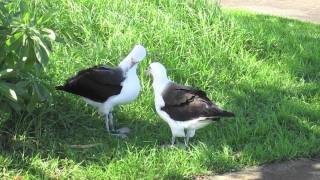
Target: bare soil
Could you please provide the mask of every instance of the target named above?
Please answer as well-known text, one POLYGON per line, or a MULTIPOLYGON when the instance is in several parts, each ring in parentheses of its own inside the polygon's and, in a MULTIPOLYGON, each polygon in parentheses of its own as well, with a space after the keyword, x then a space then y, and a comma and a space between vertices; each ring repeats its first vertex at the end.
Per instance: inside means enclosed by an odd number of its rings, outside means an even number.
POLYGON ((314 23, 320 23, 320 0, 221 0, 221 6, 227 7, 247 10, 260 13, 273 15, 286 17, 314 23))
POLYGON ((238 179, 245 180, 320 180, 320 159, 302 159, 294 161, 288 161, 280 163, 276 163, 257 167, 248 168, 238 172, 234 172, 221 175, 217 175, 199 176, 195 177, 196 180, 240 180, 238 179))

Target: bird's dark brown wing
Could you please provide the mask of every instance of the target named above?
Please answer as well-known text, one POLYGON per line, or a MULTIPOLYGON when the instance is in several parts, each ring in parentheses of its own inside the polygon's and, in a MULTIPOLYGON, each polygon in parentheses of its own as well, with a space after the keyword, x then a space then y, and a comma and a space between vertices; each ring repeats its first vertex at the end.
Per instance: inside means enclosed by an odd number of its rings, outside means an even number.
POLYGON ((165 102, 165 106, 161 108, 164 111, 173 119, 179 121, 185 121, 195 119, 201 117, 216 119, 220 117, 227 117, 234 116, 233 113, 222 110, 209 99, 204 91, 187 86, 183 86, 175 83, 170 83, 167 87, 162 94, 164 102, 165 102))
POLYGON ((90 99, 97 102, 104 102, 110 97, 114 95, 119 94, 122 88, 121 83, 125 78, 121 69, 119 68, 113 68, 102 66, 96 66, 91 68, 86 69, 79 72, 75 76, 70 78, 66 82, 63 86, 59 86, 55 87, 59 90, 62 90, 71 93, 90 99))

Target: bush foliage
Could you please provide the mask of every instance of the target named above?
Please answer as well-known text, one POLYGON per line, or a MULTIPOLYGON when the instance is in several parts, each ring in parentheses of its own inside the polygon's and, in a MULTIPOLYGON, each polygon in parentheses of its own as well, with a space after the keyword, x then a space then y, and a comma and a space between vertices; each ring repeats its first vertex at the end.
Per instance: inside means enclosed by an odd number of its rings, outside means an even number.
POLYGON ((45 22, 44 17, 37 17, 29 12, 27 6, 22 0, 17 8, 12 2, 4 1, 6 2, 0 2, 0 50, 1 54, 0 59, 0 97, 1 111, 9 113, 15 113, 23 111, 31 112, 36 107, 38 103, 50 99, 50 92, 44 83, 39 80, 39 77, 47 65, 49 54, 52 49, 52 43, 55 39, 55 33, 50 29, 42 27, 45 22))

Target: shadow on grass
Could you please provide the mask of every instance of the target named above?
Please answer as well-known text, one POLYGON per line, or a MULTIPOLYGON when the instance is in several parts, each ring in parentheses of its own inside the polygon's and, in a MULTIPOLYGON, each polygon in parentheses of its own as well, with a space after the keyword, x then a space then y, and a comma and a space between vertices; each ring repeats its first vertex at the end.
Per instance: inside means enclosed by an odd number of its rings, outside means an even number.
MULTIPOLYGON (((126 156, 129 147, 143 148, 147 146, 152 146, 156 143, 157 131, 150 131, 146 137, 146 129, 159 130, 159 123, 149 123, 144 119, 138 119, 132 115, 127 116, 126 112, 121 112, 116 110, 114 117, 118 119, 117 126, 128 126, 132 131, 128 138, 123 139, 112 136, 108 134, 105 128, 104 119, 97 111, 74 97, 66 95, 55 95, 54 97, 56 100, 55 105, 48 108, 51 110, 45 109, 46 113, 40 113, 34 116, 28 116, 22 120, 13 122, 9 120, 4 124, 2 124, 1 130, 6 133, 0 133, 1 147, 0 155, 7 157, 13 162, 9 163, 15 168, 22 169, 26 169, 34 171, 39 171, 32 164, 32 159, 37 156, 43 159, 67 159, 72 161, 76 164, 80 164, 84 166, 94 163, 105 163, 110 162, 116 158, 120 158, 126 156), (117 156, 121 153, 121 157, 117 156)), ((43 172, 37 175, 43 175, 43 172)))
POLYGON ((281 63, 281 65, 285 67, 284 70, 288 70, 291 74, 299 79, 303 79, 307 82, 314 81, 318 83, 320 82, 320 76, 319 72, 320 66, 320 55, 319 44, 320 40, 319 31, 319 24, 318 28, 313 25, 294 20, 290 20, 283 18, 253 14, 248 14, 248 16, 242 16, 237 19, 239 27, 246 29, 247 37, 244 43, 244 49, 253 54, 256 54, 257 60, 262 60, 274 64, 281 63))
MULTIPOLYGON (((224 89, 231 92, 229 93, 233 100, 230 104, 237 116, 233 119, 223 119, 207 129, 203 129, 198 131, 196 136, 190 141, 197 145, 199 141, 206 145, 208 151, 205 151, 205 158, 203 162, 204 167, 211 169, 216 173, 239 170, 244 165, 255 165, 282 161, 290 159, 304 158, 318 156, 320 151, 319 142, 320 137, 319 124, 320 111, 319 106, 306 103, 300 99, 295 98, 296 94, 304 94, 309 92, 287 89, 271 85, 266 85, 259 87, 252 87, 247 84, 240 84, 236 90, 232 90, 224 89), (211 151, 215 149, 220 149, 221 154, 214 151, 211 151), (238 95, 239 89, 242 93, 238 95)), ((269 173, 261 175, 263 177, 269 177, 269 173)))
POLYGON ((320 153, 319 143, 320 133, 319 129, 320 107, 319 108, 320 79, 319 68, 320 70, 319 29, 304 23, 296 21, 261 15, 256 15, 252 14, 245 16, 237 16, 237 25, 246 31, 246 37, 244 40, 243 49, 250 54, 255 55, 255 60, 269 65, 276 70, 280 72, 278 77, 265 77, 266 81, 257 79, 255 83, 242 81, 233 87, 222 87, 221 90, 227 93, 232 101, 227 104, 236 114, 235 120, 224 120, 214 125, 210 131, 217 131, 217 133, 199 130, 199 135, 206 138, 198 139, 214 148, 221 146, 231 149, 231 154, 234 153, 234 159, 225 159, 220 161, 228 162, 225 167, 221 168, 221 163, 212 163, 215 159, 212 155, 208 155, 209 160, 206 162, 206 166, 219 172, 223 172, 237 167, 239 165, 235 161, 248 165, 259 164, 301 157, 308 157, 316 155, 320 153), (292 86, 282 84, 282 72, 289 75, 292 86), (279 84, 274 82, 270 83, 266 80, 273 78, 279 80, 279 84))

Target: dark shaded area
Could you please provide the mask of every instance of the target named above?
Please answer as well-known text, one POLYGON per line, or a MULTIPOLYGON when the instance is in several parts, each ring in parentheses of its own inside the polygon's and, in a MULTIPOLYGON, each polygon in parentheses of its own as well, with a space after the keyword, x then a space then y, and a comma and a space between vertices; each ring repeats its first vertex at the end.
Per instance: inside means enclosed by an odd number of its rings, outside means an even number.
POLYGON ((93 108, 80 100, 76 96, 72 96, 61 93, 54 93, 55 102, 51 109, 53 111, 26 116, 25 119, 14 121, 9 119, 5 124, 1 124, 0 143, 0 156, 11 158, 10 166, 13 168, 28 170, 38 177, 50 178, 47 173, 31 164, 31 160, 37 155, 43 159, 66 159, 85 167, 94 163, 99 164, 104 164, 120 158, 117 155, 125 156, 128 150, 126 146, 141 148, 157 144, 158 131, 148 132, 148 137, 144 134, 150 129, 162 131, 168 130, 166 126, 163 126, 162 122, 148 123, 147 119, 140 119, 136 117, 127 116, 125 112, 115 109, 114 117, 117 121, 117 127, 128 126, 132 131, 128 138, 122 139, 109 135, 105 129, 104 118, 93 108))
POLYGON ((302 79, 306 82, 320 82, 320 75, 319 71, 320 67, 320 51, 309 47, 316 47, 320 40, 319 31, 312 29, 308 29, 308 24, 293 20, 289 21, 286 19, 275 17, 260 15, 256 15, 250 14, 250 16, 241 16, 237 21, 239 26, 246 30, 248 38, 244 40, 244 48, 249 52, 257 55, 256 60, 268 62, 275 65, 278 63, 285 64, 286 68, 282 71, 288 71, 298 79, 302 79), (260 32, 257 34, 253 34, 253 32, 260 32), (275 61, 269 59, 275 59, 275 61))
MULTIPOLYGON (((320 153, 320 148, 317 144, 320 138, 319 125, 320 127, 320 108, 317 104, 320 96, 320 75, 319 71, 320 67, 320 49, 315 51, 317 45, 319 41, 319 31, 309 30, 306 24, 295 21, 289 21, 281 18, 250 14, 250 16, 245 16, 237 17, 237 26, 245 30, 247 39, 244 39, 243 44, 246 51, 252 54, 256 54, 255 60, 269 65, 276 70, 284 73, 284 82, 286 79, 285 74, 290 74, 291 81, 297 81, 292 87, 281 81, 282 77, 273 77, 280 82, 271 82, 265 81, 257 73, 256 77, 259 82, 255 83, 243 81, 239 83, 229 82, 219 90, 230 96, 231 101, 224 108, 231 109, 237 116, 232 120, 228 120, 224 119, 209 129, 205 130, 199 130, 196 136, 191 141, 195 142, 200 141, 212 148, 229 147, 235 158, 217 159, 214 154, 208 151, 207 158, 204 163, 207 168, 212 169, 216 172, 224 172, 239 169, 239 164, 236 162, 246 163, 239 157, 243 156, 260 164, 269 163, 302 157, 309 157, 316 156, 320 153), (308 144, 308 142, 314 142, 314 145, 308 144), (246 128, 238 128, 243 125, 246 128)), ((230 68, 230 74, 235 74, 234 77, 240 76, 233 69, 241 71, 241 66, 234 64, 234 68, 230 68)))

